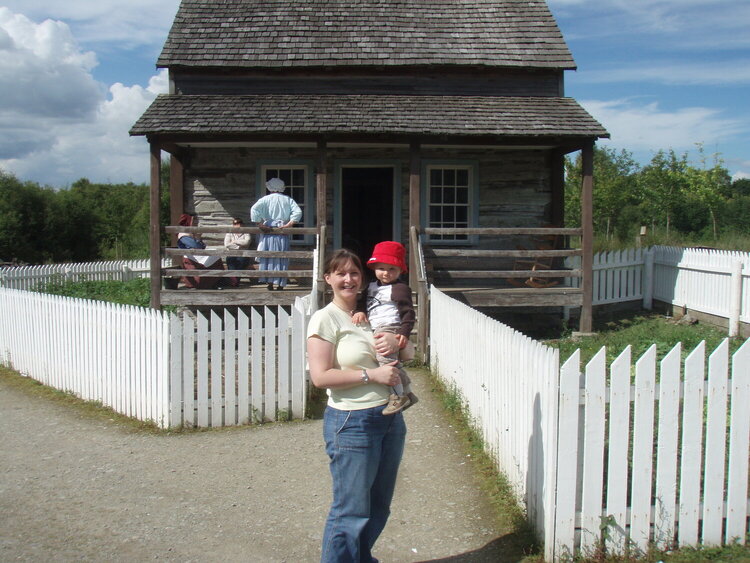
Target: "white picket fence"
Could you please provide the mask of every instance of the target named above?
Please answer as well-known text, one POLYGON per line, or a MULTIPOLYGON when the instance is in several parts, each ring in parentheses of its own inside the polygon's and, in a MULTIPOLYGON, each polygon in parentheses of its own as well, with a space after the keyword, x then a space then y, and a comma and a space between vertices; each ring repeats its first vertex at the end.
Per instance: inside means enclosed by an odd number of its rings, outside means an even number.
POLYGON ((649 541, 661 546, 719 545, 736 539, 744 543, 748 529, 748 461, 750 454, 750 342, 746 342, 730 361, 726 341, 708 358, 708 378, 705 382, 705 345, 700 345, 686 358, 682 375, 679 345, 656 366, 655 346, 632 365, 629 348, 607 369, 604 349, 581 371, 577 352, 560 368, 557 352, 448 297, 433 287, 430 296, 430 365, 434 373, 460 394, 499 469, 506 475, 545 546, 545 556, 549 561, 567 560, 577 553, 591 551, 602 541, 611 552, 646 551, 649 541))
POLYGON ((681 370, 681 345, 675 346, 657 365, 655 344, 633 364, 628 346, 607 370, 604 348, 580 371, 578 351, 561 367, 558 416, 556 513, 553 545, 548 545, 548 557, 559 559, 578 551, 591 554, 601 543, 612 553, 646 553, 651 543, 663 548, 745 542, 748 531, 748 457, 750 453, 750 339, 730 359, 727 339, 708 357, 706 378, 706 343, 701 343, 686 358, 681 370))
POLYGON ((66 281, 103 281, 107 280, 126 281, 139 277, 150 277, 150 263, 148 259, 136 260, 106 261, 97 262, 8 267, 0 269, 0 287, 24 290, 33 290, 42 284, 66 281))
MULTIPOLYGON (((738 335, 738 322, 750 323, 750 253, 674 247, 655 246, 647 249, 634 249, 599 253, 593 256, 593 306, 632 301, 641 301, 644 308, 651 309, 654 300, 728 319, 729 335, 738 335)), ((567 266, 576 267, 581 258, 575 257, 566 261, 567 266)), ((579 279, 572 279, 573 285, 578 285, 579 279)))
POLYGON ((300 418, 304 416, 306 377, 304 351, 306 316, 304 303, 299 299, 289 314, 282 307, 233 316, 229 311, 208 318, 199 313, 195 319, 187 315, 179 317, 149 309, 0 288, 0 363, 54 388, 75 394, 85 400, 95 401, 133 418, 153 421, 161 427, 194 426, 228 426, 252 421, 300 418))
POLYGON ((485 446, 509 482, 519 499, 527 507, 527 516, 537 530, 553 529, 553 512, 549 509, 554 503, 554 461, 556 457, 555 442, 549 438, 555 433, 557 403, 555 399, 559 366, 558 352, 522 334, 447 296, 433 286, 430 293, 430 369, 450 388, 455 389, 464 401, 473 421, 481 432, 485 446))

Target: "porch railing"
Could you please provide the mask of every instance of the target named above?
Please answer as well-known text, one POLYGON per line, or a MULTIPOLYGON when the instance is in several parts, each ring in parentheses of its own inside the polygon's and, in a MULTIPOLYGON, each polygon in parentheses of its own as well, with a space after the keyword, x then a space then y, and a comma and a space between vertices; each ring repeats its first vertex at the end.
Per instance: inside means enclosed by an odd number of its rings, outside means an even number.
POLYGON ((456 280, 541 279, 570 278, 579 278, 583 275, 580 269, 553 267, 557 264, 562 267, 562 258, 582 255, 582 250, 574 248, 562 248, 562 243, 556 241, 565 237, 582 235, 582 228, 541 228, 425 228, 421 232, 428 237, 435 236, 494 237, 498 243, 504 238, 503 244, 511 244, 515 241, 523 240, 527 246, 537 246, 533 239, 553 239, 552 248, 524 248, 519 245, 514 249, 499 248, 491 249, 476 249, 456 247, 444 249, 443 244, 451 244, 455 240, 444 240, 423 242, 426 256, 440 260, 451 259, 460 259, 460 268, 458 264, 431 273, 437 278, 456 280))
MULTIPOLYGON (((314 272, 312 268, 313 250, 265 251, 233 249, 227 249, 223 247, 200 249, 188 249, 168 247, 163 249, 164 255, 168 257, 180 257, 186 254, 198 256, 215 256, 220 258, 233 257, 266 258, 287 258, 291 260, 303 260, 310 263, 310 269, 296 269, 283 271, 273 270, 188 270, 177 268, 164 268, 161 273, 163 278, 177 278, 185 276, 198 277, 241 277, 250 278, 273 277, 314 278, 314 272)), ((165 226, 164 231, 169 234, 186 233, 212 233, 223 234, 230 233, 245 234, 265 234, 269 235, 280 234, 293 236, 297 234, 308 235, 318 235, 318 228, 291 227, 283 229, 277 228, 261 229, 256 227, 202 226, 196 227, 174 226, 165 226)))

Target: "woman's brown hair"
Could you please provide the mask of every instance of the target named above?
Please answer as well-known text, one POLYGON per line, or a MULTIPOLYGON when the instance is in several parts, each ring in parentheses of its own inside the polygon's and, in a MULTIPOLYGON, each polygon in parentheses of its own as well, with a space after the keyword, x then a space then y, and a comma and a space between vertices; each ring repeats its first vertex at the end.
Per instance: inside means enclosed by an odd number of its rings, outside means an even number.
POLYGON ((324 274, 331 274, 344 266, 347 262, 351 262, 359 271, 361 276, 364 278, 364 270, 360 258, 354 253, 347 249, 340 249, 332 252, 327 258, 324 265, 324 274))

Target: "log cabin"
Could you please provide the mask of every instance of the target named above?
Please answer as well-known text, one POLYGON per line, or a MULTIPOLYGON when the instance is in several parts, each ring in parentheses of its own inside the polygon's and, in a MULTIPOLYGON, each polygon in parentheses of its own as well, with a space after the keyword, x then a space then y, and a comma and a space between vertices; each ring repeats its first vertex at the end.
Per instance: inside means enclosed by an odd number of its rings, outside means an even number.
POLYGON ((545 0, 222 0, 182 0, 156 66, 169 70, 169 93, 158 96, 129 132, 147 137, 151 158, 151 221, 152 305, 218 306, 283 304, 313 288, 324 298, 318 265, 326 250, 347 246, 365 258, 379 240, 399 240, 409 248, 409 282, 417 294, 421 325, 426 331, 424 308, 430 283, 475 307, 512 307, 530 311, 570 307, 580 310, 580 331, 591 331, 591 291, 593 146, 597 139, 608 137, 607 131, 564 91, 564 73, 577 67, 545 0), (185 271, 161 267, 162 256, 180 256, 178 249, 161 246, 164 233, 175 235, 179 215, 187 211, 196 215, 209 246, 205 254, 259 257, 258 250, 223 250, 222 235, 230 230, 259 233, 249 221, 249 207, 264 194, 266 180, 280 176, 303 211, 302 224, 292 229, 290 284, 284 292, 270 292, 252 282, 265 273, 259 270, 211 272, 219 276, 244 276, 248 284, 226 291, 185 290, 174 283, 185 271), (564 226, 564 157, 582 150, 581 228, 564 226), (160 165, 163 153, 169 155, 171 225, 160 225, 160 165), (582 256, 580 270, 561 268, 564 257, 582 256), (247 227, 232 229, 231 218, 243 217, 247 227), (570 277, 581 277, 580 289, 565 283, 570 277))

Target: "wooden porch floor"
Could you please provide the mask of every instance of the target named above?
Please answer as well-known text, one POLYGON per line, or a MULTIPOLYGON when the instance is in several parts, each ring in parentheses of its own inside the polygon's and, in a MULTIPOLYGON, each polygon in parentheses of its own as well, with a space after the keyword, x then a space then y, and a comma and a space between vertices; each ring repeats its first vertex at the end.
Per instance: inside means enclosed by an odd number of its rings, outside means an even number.
POLYGON ((289 305, 293 304, 296 298, 310 294, 312 288, 308 285, 301 285, 294 283, 290 283, 281 291, 271 291, 266 288, 266 284, 260 285, 242 281, 239 287, 223 287, 219 289, 194 289, 181 286, 176 289, 161 289, 160 296, 162 305, 193 306, 264 306, 289 305))

